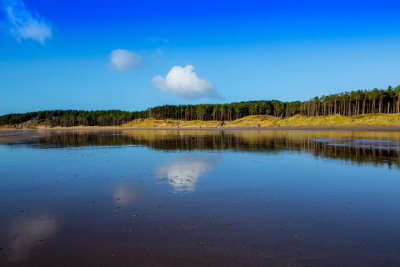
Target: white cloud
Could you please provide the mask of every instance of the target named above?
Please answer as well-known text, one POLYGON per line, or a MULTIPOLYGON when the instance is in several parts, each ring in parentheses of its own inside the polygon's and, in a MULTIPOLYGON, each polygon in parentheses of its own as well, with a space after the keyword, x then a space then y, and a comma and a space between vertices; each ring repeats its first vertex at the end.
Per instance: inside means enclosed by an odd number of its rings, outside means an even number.
POLYGON ((154 87, 173 94, 179 96, 191 99, 198 98, 206 97, 215 98, 219 98, 219 95, 212 84, 208 80, 204 79, 198 77, 194 69, 193 65, 186 65, 185 67, 177 66, 172 67, 172 68, 166 76, 165 78, 159 75, 153 78, 152 83, 154 87))
POLYGON ((45 39, 52 39, 52 31, 50 26, 37 14, 35 14, 28 10, 24 3, 20 0, 15 0, 11 1, 3 0, 3 8, 5 12, 9 22, 10 31, 18 42, 24 39, 29 39, 37 41, 44 45, 45 39))
POLYGON ((116 49, 111 52, 110 57, 110 61, 112 65, 113 66, 119 71, 125 71, 130 70, 134 68, 140 64, 141 60, 141 56, 131 51, 124 49, 116 49))

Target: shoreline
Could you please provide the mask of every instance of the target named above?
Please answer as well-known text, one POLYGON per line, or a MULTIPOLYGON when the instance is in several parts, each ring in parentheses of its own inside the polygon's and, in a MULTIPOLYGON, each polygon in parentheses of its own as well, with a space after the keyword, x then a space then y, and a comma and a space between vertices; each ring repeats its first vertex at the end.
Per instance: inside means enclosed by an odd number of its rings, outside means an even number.
POLYGON ((295 126, 273 127, 236 127, 238 126, 232 127, 227 126, 221 127, 174 127, 132 127, 110 126, 103 127, 99 126, 77 126, 75 127, 61 127, 47 128, 43 127, 35 129, 29 128, 14 128, 0 127, 0 143, 6 143, 20 141, 47 135, 45 134, 69 131, 111 131, 130 130, 134 131, 147 130, 153 130, 157 131, 161 130, 174 131, 185 131, 189 130, 204 131, 336 131, 359 132, 399 132, 400 135, 400 126, 325 126, 327 127, 319 126, 295 126))
POLYGON ((60 127, 52 127, 24 128, 4 127, 0 127, 0 131, 35 131, 48 130, 52 131, 61 130, 329 130, 327 131, 336 130, 363 131, 389 131, 400 132, 400 126, 390 126, 352 125, 328 126, 309 125, 305 126, 259 126, 261 127, 253 126, 187 126, 175 127, 165 126, 144 127, 110 126, 82 126, 60 127))

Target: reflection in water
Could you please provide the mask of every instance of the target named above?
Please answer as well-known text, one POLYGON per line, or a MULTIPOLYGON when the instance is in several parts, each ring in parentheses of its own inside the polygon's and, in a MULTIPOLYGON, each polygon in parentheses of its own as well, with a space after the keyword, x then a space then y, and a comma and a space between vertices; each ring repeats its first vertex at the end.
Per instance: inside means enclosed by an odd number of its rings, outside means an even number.
POLYGON ((400 152, 397 148, 400 141, 399 133, 310 132, 304 131, 119 131, 54 132, 48 136, 29 141, 0 146, 0 225, 6 225, 0 231, 0 266, 72 266, 76 265, 91 266, 183 266, 191 264, 202 266, 250 265, 255 266, 320 265, 345 266, 400 266, 400 231, 395 227, 400 224, 399 167, 400 152), (47 210, 57 210, 57 217, 52 216, 47 210), (34 209, 39 216, 29 216, 34 209), (155 177, 164 182, 157 184, 155 177), (12 222, 10 227, 2 222, 12 222), (389 169, 390 164, 397 168, 389 169))
POLYGON ((44 214, 39 216, 30 216, 32 217, 21 216, 16 219, 12 223, 8 232, 10 236, 11 241, 9 245, 10 249, 10 255, 9 253, 10 260, 15 262, 25 260, 29 255, 32 250, 39 244, 52 236, 56 231, 57 226, 56 222, 56 218, 52 215, 48 214, 44 214))
POLYGON ((168 182, 175 188, 175 192, 190 191, 194 191, 196 183, 199 178, 215 168, 218 159, 214 157, 201 157, 198 156, 194 157, 179 157, 173 160, 172 162, 166 163, 158 167, 156 173, 157 178, 161 180, 164 179, 168 179, 168 182))
POLYGON ((360 164, 365 163, 386 164, 390 167, 394 165, 400 168, 400 134, 396 132, 367 132, 315 131, 196 131, 186 130, 182 131, 168 130, 125 130, 121 131, 114 131, 98 132, 92 131, 68 132, 55 132, 51 135, 32 140, 28 140, 21 143, 11 143, 7 145, 28 144, 40 148, 51 148, 77 146, 105 146, 138 145, 145 146, 159 150, 221 150, 246 151, 268 153, 275 153, 287 151, 302 151, 320 157, 346 160, 360 164), (351 140, 344 145, 331 145, 331 140, 351 140))
POLYGON ((350 139, 336 138, 333 138, 329 139, 318 139, 315 141, 324 142, 328 145, 337 146, 347 147, 360 148, 388 150, 400 150, 400 142, 392 140, 381 140, 359 139, 350 139))
POLYGON ((138 200, 142 198, 142 193, 138 188, 131 186, 120 186, 115 189, 113 193, 114 200, 116 205, 123 204, 131 204, 138 200))

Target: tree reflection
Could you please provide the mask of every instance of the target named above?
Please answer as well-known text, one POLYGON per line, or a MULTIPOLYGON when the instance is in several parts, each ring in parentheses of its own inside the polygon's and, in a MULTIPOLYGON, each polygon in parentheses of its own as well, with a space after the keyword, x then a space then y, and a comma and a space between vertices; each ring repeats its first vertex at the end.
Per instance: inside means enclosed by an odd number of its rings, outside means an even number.
MULTIPOLYGON (((186 130, 182 131, 174 130, 124 130, 122 131, 88 131, 76 132, 68 131, 60 132, 32 140, 27 140, 22 144, 27 144, 40 148, 58 148, 76 146, 120 146, 125 145, 146 146, 152 149, 169 151, 174 150, 220 150, 243 151, 266 153, 278 153, 284 151, 293 151, 310 153, 317 157, 320 157, 350 161, 358 164, 369 163, 400 167, 400 134, 395 132, 360 132, 320 131, 202 131, 186 130), (366 145, 354 142, 343 143, 342 145, 332 145, 332 140, 340 140, 373 140, 366 145)), ((22 143, 14 143, 8 145, 17 145, 22 143)))

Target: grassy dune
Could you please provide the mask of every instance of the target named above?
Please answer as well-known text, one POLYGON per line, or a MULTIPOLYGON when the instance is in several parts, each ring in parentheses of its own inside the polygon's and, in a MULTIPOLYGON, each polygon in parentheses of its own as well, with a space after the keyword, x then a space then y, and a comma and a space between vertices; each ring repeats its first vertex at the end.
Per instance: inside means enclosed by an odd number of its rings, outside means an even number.
MULTIPOLYGON (((280 118, 264 115, 258 115, 248 116, 237 120, 224 122, 223 128, 260 127, 334 127, 369 126, 395 126, 400 127, 400 114, 366 114, 368 115, 346 116, 337 115, 329 116, 310 117, 302 115, 298 115, 288 118, 280 118)), ((138 119, 122 125, 122 127, 151 128, 153 127, 160 128, 166 128, 177 127, 179 122, 179 127, 221 127, 221 121, 184 121, 174 120, 138 119)))
POLYGON ((179 123, 180 128, 181 127, 216 127, 220 125, 222 123, 219 121, 201 121, 199 120, 185 121, 169 119, 163 120, 159 120, 148 118, 150 119, 137 119, 122 125, 122 127, 129 127, 146 128, 150 128, 154 127, 159 128, 164 128, 177 127, 179 123))

